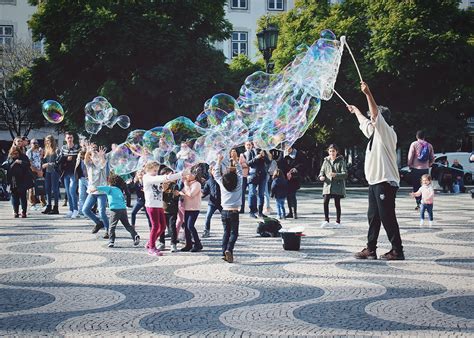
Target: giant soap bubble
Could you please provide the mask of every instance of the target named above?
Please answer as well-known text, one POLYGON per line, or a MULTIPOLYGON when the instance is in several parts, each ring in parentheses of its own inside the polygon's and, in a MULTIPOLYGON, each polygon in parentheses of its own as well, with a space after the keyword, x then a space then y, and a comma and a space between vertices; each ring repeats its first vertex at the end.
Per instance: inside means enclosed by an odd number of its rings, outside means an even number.
POLYGON ((42 105, 42 111, 43 115, 48 122, 55 124, 57 124, 63 121, 64 117, 64 111, 61 105, 57 101, 51 100, 46 100, 42 105))
POLYGON ((129 128, 130 124, 130 118, 126 115, 122 115, 118 116, 118 110, 112 106, 106 98, 102 96, 97 96, 92 101, 87 103, 84 108, 85 116, 85 127, 86 131, 90 134, 97 134, 101 129, 103 125, 107 126, 109 128, 113 128, 116 124, 122 128, 125 129, 129 128))
MULTIPOLYGON (((186 117, 180 116, 162 126, 158 126, 147 131, 140 130, 132 131, 127 138, 126 142, 119 147, 111 162, 111 167, 116 168, 121 173, 136 171, 148 160, 153 159, 176 170, 182 170, 200 162, 212 163, 220 153, 227 157, 231 149, 243 145, 246 140, 253 141, 257 147, 265 150, 276 149, 282 150, 291 145, 306 132, 316 117, 321 106, 321 100, 328 100, 332 97, 343 51, 343 36, 339 42, 331 30, 323 30, 320 38, 311 45, 302 45, 297 48, 297 56, 278 74, 270 74, 259 71, 248 76, 241 87, 238 99, 224 93, 216 94, 204 102, 204 111, 199 114, 194 122, 186 117)), ((102 116, 108 121, 96 121, 110 127, 116 124, 123 126, 127 125, 117 113, 110 114, 102 99, 97 99, 95 106, 92 102, 88 109, 90 115, 102 117, 94 108, 107 109, 102 116)))

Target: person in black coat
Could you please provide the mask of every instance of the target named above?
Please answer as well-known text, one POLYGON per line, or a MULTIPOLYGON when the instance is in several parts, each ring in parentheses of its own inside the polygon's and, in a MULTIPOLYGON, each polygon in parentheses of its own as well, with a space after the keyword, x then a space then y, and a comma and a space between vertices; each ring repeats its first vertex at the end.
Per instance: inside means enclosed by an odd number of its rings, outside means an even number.
POLYGON ((11 200, 14 211, 14 217, 19 218, 19 208, 21 203, 22 211, 21 217, 26 219, 27 213, 27 191, 34 186, 32 176, 29 159, 20 148, 14 146, 10 149, 7 161, 7 179, 11 192, 11 200))
POLYGON ((203 238, 210 237, 210 227, 211 219, 213 215, 217 210, 222 211, 221 200, 221 195, 220 188, 217 182, 214 178, 215 166, 210 166, 209 170, 209 174, 210 174, 209 178, 206 182, 202 190, 202 198, 209 196, 208 208, 206 216, 205 229, 202 236, 203 238))
POLYGON ((289 211, 285 218, 297 218, 297 202, 296 193, 300 188, 300 181, 304 174, 303 167, 304 169, 304 155, 293 147, 289 146, 284 153, 281 153, 280 157, 277 161, 278 166, 283 172, 288 181, 288 189, 287 200, 289 211))

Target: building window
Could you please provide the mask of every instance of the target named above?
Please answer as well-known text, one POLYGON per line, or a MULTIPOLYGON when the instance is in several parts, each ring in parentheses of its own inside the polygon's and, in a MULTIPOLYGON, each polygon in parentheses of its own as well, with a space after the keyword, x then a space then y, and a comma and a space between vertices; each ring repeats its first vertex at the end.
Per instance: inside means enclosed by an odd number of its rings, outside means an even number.
POLYGON ((469 7, 474 7, 474 1, 470 1, 469 3, 469 7))
POLYGON ((231 4, 231 8, 234 9, 247 9, 248 7, 248 1, 246 0, 230 0, 231 4))
POLYGON ((232 57, 234 57, 240 54, 248 55, 248 33, 246 32, 233 32, 232 35, 232 57))
POLYGON ((0 4, 5 4, 16 5, 16 0, 0 0, 0 4))
POLYGON ((284 9, 284 7, 283 0, 268 0, 268 10, 274 10, 283 11, 284 9))
POLYGON ((4 46, 12 47, 13 45, 13 26, 11 25, 0 25, 0 47, 6 47, 4 46))

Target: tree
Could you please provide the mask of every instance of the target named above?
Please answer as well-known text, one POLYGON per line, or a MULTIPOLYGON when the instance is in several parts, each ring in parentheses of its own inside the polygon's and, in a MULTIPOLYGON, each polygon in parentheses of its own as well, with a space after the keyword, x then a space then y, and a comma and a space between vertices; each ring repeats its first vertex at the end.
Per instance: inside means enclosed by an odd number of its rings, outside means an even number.
POLYGON ((83 129, 84 117, 83 108, 86 103, 99 94, 107 97, 120 113, 130 115, 133 128, 150 129, 180 115, 195 116, 199 114, 206 99, 223 88, 227 68, 223 54, 212 47, 211 43, 216 40, 223 40, 230 34, 231 26, 224 18, 224 0, 211 0, 195 2, 184 0, 171 1, 159 0, 140 1, 136 0, 75 0, 71 1, 50 0, 30 3, 38 5, 38 10, 29 23, 36 39, 46 38, 46 57, 36 62, 31 69, 32 91, 43 97, 52 96, 61 97, 61 102, 66 110, 66 126, 79 131, 83 129))
MULTIPOLYGON (((298 45, 304 43, 310 46, 319 36, 319 32, 324 29, 332 29, 337 36, 346 35, 364 78, 370 85, 379 104, 389 106, 393 114, 400 147, 406 148, 413 139, 417 129, 425 129, 436 149, 456 149, 459 136, 463 134, 466 124, 466 117, 473 114, 472 107, 474 89, 473 56, 472 32, 474 27, 473 12, 458 9, 458 1, 452 0, 424 1, 405 1, 389 0, 381 2, 365 0, 349 0, 330 6, 327 1, 298 0, 294 9, 271 19, 279 25, 280 32, 278 47, 272 55, 279 71, 294 58, 298 45)), ((365 143, 354 119, 339 100, 335 99, 324 103, 316 120, 317 124, 325 127, 322 136, 326 135, 326 143, 336 142, 344 147, 365 143)), ((351 103, 365 109, 366 103, 359 90, 359 79, 349 54, 345 51, 335 88, 351 103)))
POLYGON ((32 44, 15 38, 15 42, 10 46, 6 46, 0 49, 0 120, 8 129, 12 138, 19 136, 28 135, 35 122, 30 109, 21 105, 15 97, 18 89, 21 85, 22 81, 19 80, 28 67, 32 65, 34 59, 40 56, 40 52, 33 48, 32 44))

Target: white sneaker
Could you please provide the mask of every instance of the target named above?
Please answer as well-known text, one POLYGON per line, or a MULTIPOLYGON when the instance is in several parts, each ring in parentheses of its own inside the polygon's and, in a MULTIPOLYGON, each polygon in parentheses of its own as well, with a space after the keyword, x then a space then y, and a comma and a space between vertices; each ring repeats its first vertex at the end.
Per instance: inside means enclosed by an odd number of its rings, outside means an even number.
POLYGON ((433 225, 433 221, 429 221, 429 227, 432 227, 433 225))
POLYGON ((78 210, 74 210, 72 213, 70 218, 73 219, 78 218, 78 214, 79 214, 78 210))
POLYGON ((337 223, 334 223, 335 228, 340 228, 344 226, 340 223, 336 222, 337 223))
POLYGON ((328 228, 330 227, 330 223, 327 221, 323 221, 325 222, 322 222, 320 227, 323 228, 328 228))
POLYGON ((420 228, 422 226, 424 226, 424 221, 425 220, 421 219, 419 224, 420 228))
POLYGON ((173 253, 178 251, 177 246, 176 244, 172 244, 171 252, 173 253))
POLYGON ((165 243, 161 243, 158 248, 158 250, 162 251, 165 250, 165 243))
POLYGON ((64 218, 71 218, 71 217, 73 213, 74 212, 71 211, 67 212, 64 216, 64 218))

